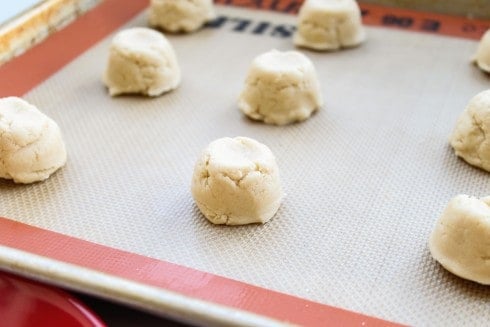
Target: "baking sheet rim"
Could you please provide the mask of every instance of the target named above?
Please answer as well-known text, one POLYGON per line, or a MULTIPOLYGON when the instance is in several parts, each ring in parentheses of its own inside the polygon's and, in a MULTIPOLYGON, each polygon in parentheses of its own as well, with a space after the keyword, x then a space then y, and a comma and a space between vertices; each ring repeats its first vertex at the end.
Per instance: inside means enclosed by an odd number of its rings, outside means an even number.
POLYGON ((0 265, 5 271, 18 274, 22 276, 60 287, 119 302, 159 315, 163 315, 183 322, 199 324, 206 323, 212 323, 221 326, 282 326, 291 325, 235 308, 231 308, 210 302, 197 299, 161 288, 152 286, 111 275, 102 272, 63 262, 5 246, 0 245, 0 265))

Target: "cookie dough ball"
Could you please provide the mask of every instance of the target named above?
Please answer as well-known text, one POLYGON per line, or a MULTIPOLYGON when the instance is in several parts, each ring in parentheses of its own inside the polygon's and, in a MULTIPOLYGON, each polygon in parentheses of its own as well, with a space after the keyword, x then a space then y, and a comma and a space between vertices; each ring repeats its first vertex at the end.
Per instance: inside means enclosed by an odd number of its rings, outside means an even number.
POLYGON ((181 79, 181 75, 175 52, 173 48, 166 38, 160 33, 151 29, 138 27, 121 31, 113 38, 110 50, 107 66, 103 80, 112 96, 123 94, 140 94, 152 96, 158 96, 165 92, 175 89, 179 84, 181 79))
POLYGON ((336 50, 341 48, 357 46, 365 40, 365 31, 362 24, 360 8, 355 0, 306 0, 300 9, 298 19, 297 31, 294 36, 294 45, 321 51, 328 50, 336 50))
POLYGON ((430 237, 429 244, 429 248, 433 258, 439 262, 443 267, 460 277, 483 284, 490 284, 490 197, 486 197, 481 199, 473 198, 466 195, 458 195, 451 200, 444 211, 430 237))
POLYGON ((476 65, 482 70, 488 73, 490 73, 490 29, 486 31, 486 32, 483 36, 480 42, 473 60, 476 65))
POLYGON ((65 147, 59 127, 54 121, 42 113, 34 106, 19 98, 14 97, 0 98, 0 178, 11 179, 17 183, 31 183, 44 180, 65 164, 67 156, 65 147))
POLYGON ((298 121, 306 120, 315 111, 321 106, 323 101, 321 96, 320 87, 315 69, 311 61, 301 53, 294 51, 281 52, 276 50, 272 50, 255 58, 250 68, 246 79, 244 88, 240 96, 238 105, 242 112, 252 119, 263 121, 269 124, 283 125, 298 121))
POLYGON ((279 176, 279 172, 274 155, 268 147, 252 139, 244 137, 222 138, 209 144, 195 165, 191 189, 194 200, 205 217, 214 224, 239 225, 254 223, 265 223, 273 217, 279 208, 283 195, 279 176))
POLYGON ((455 129, 450 139, 450 143, 456 154, 470 164, 490 172, 490 89, 478 94, 471 100, 457 122, 455 129))
POLYGON ((171 32, 192 32, 202 27, 207 22, 214 18, 215 16, 212 0, 189 0, 185 1, 169 0, 152 0, 150 5, 149 20, 149 25, 171 32))

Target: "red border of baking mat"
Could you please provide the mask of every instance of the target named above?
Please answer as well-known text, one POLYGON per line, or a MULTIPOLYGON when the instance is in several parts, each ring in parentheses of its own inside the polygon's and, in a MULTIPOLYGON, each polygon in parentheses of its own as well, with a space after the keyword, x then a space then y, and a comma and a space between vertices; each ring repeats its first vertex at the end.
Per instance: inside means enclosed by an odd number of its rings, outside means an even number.
POLYGON ((306 326, 324 326, 328 325, 349 326, 397 326, 397 324, 338 308, 314 302, 219 276, 175 264, 112 248, 71 237, 58 233, 28 225, 4 218, 0 218, 0 245, 14 248, 75 265, 81 266, 108 274, 175 292, 195 298, 251 312, 283 321, 306 326))
MULTIPOLYGON (((136 15, 148 6, 149 0, 105 0, 99 5, 59 32, 55 33, 46 40, 20 56, 0 67, 0 97, 13 96, 21 96, 46 79, 51 75, 136 15)), ((387 27, 474 39, 479 39, 490 26, 490 21, 470 19, 462 17, 443 15, 360 3, 363 15, 363 21, 366 25, 387 27)), ((218 4, 269 10, 286 13, 296 14, 303 0, 214 0, 218 4)))
MULTIPOLYGON (((57 260, 85 267, 131 280, 177 292, 189 296, 298 324, 311 326, 328 325, 361 325, 390 326, 396 324, 342 309, 317 303, 182 266, 111 248, 17 222, 4 218, 0 218, 0 244, 57 260)), ((46 79, 93 45, 124 24, 148 6, 148 0, 107 0, 43 42, 17 58, 0 67, 0 96, 21 96, 46 79)), ((478 39, 489 26, 489 22, 413 11, 361 4, 364 22, 369 25, 391 27, 478 39)), ((301 1, 281 0, 262 1, 219 0, 215 3, 291 13, 296 13, 301 1)))
MULTIPOLYGON (((471 19, 463 17, 438 14, 392 7, 388 7, 363 3, 359 4, 363 17, 363 23, 370 26, 380 26, 405 30, 424 32, 452 36, 474 39, 479 39, 486 30, 490 28, 490 21, 484 20, 471 19)), ((292 14, 296 14, 304 0, 215 0, 215 4, 230 5, 241 7, 270 10, 280 12, 292 14)))

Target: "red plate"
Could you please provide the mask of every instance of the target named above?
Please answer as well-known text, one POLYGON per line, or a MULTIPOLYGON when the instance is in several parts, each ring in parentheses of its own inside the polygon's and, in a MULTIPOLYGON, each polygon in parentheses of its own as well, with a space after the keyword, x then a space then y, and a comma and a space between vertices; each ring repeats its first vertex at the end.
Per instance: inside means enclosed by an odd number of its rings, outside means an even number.
POLYGON ((10 274, 4 272, 0 272, 0 325, 15 327, 49 326, 80 327, 103 327, 106 325, 80 302, 70 295, 58 289, 53 288, 10 274))

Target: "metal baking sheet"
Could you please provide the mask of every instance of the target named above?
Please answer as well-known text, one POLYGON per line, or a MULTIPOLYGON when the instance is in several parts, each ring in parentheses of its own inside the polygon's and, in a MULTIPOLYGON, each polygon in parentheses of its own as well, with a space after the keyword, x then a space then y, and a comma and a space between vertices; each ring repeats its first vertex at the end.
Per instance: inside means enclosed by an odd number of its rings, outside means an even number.
MULTIPOLYGON (((447 140, 456 120, 470 98, 490 85, 489 77, 468 63, 477 45, 473 40, 368 26, 368 41, 360 47, 339 52, 323 53, 300 50, 314 62, 320 78, 325 106, 306 122, 280 127, 249 121, 237 110, 237 101, 249 65, 255 56, 271 49, 294 50, 290 35, 296 20, 290 15, 217 6, 222 22, 191 35, 166 35, 176 50, 183 73, 182 86, 158 99, 135 96, 110 97, 101 81, 111 38, 111 34, 23 96, 59 123, 64 135, 69 155, 68 165, 45 182, 29 185, 16 185, 8 181, 0 181, 0 215, 18 222, 104 246, 179 265, 305 299, 401 323, 415 325, 486 325, 490 319, 488 287, 462 280, 445 271, 430 256, 426 242, 438 216, 451 197, 461 192, 482 197, 490 192, 489 175, 454 157, 447 140), (254 138, 268 145, 276 156, 287 195, 277 215, 268 224, 237 227, 214 226, 206 221, 193 203, 189 188, 193 166, 201 150, 215 138, 240 135, 254 138), (263 22, 269 25, 263 33, 253 32, 263 22), (246 28, 237 28, 237 24, 246 21, 246 28)), ((12 263, 10 248, 0 248, 1 263, 8 269, 36 275, 36 269, 21 260, 12 263)), ((53 282, 64 274, 55 261, 44 278, 53 282)), ((122 27, 146 26, 147 13, 143 12, 122 27)))

